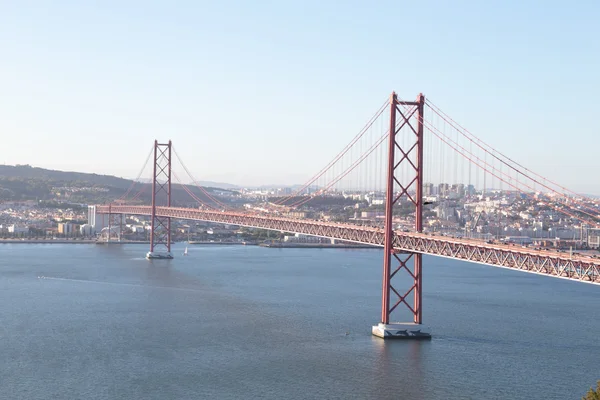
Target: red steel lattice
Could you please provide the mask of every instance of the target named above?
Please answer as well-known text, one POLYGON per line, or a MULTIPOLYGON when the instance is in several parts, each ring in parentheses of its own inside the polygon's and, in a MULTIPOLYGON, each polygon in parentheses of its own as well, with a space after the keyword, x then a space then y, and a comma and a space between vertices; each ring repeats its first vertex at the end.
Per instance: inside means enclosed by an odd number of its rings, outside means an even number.
POLYGON ((381 323, 390 324, 390 315, 401 303, 412 314, 414 323, 422 324, 422 254, 409 252, 404 250, 399 252, 394 247, 394 232, 393 221, 394 209, 404 197, 415 207, 415 232, 422 232, 423 145, 423 117, 425 98, 421 93, 414 102, 406 102, 398 100, 396 93, 392 93, 390 100, 390 110, 387 181, 384 238, 384 250, 381 323), (412 280, 412 284, 402 295, 392 284, 392 279, 399 271, 406 271, 412 280), (391 291, 397 296, 396 302, 391 307, 390 302, 391 291), (398 106, 408 106, 408 111, 402 111, 398 106), (398 262, 397 267, 392 271, 392 264, 398 262), (411 293, 413 294, 412 305, 408 297, 411 293), (407 177, 400 173, 401 168, 406 172, 407 177), (414 187, 414 195, 409 192, 414 187), (413 117, 416 112, 416 123, 413 117), (399 160, 395 161, 398 154, 399 160))
POLYGON ((154 164, 153 169, 152 192, 150 247, 150 252, 165 250, 170 254, 171 248, 171 218, 168 216, 161 215, 156 212, 157 207, 164 206, 171 207, 171 141, 165 144, 162 144, 155 140, 154 149, 154 164))
MULTIPOLYGON (((524 248, 502 244, 487 243, 481 240, 435 236, 423 233, 395 231, 393 241, 394 254, 406 252, 427 254, 472 262, 583 282, 600 284, 600 260, 586 255, 561 253, 555 251, 524 248)), ((155 211, 157 216, 189 220, 202 221, 298 233, 382 247, 384 243, 384 229, 340 223, 278 217, 267 215, 228 211, 224 212, 174 207, 156 207, 155 211)), ((152 206, 113 206, 111 212, 129 215, 152 215, 152 206)), ((109 214, 109 205, 96 207, 98 214, 109 214)))
POLYGON ((107 232, 106 237, 107 241, 110 241, 112 237, 116 236, 116 240, 120 240, 123 230, 123 215, 119 213, 115 213, 111 210, 113 206, 109 204, 109 212, 107 216, 108 217, 107 226, 107 232), (118 234, 114 235, 113 233, 118 225, 118 234))

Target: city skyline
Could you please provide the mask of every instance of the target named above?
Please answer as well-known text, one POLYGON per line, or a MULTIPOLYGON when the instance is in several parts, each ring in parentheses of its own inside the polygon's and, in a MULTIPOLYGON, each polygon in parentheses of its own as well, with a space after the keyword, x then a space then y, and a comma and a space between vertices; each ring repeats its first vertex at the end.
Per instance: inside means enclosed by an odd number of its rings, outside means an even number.
POLYGON ((17 4, 3 5, 0 32, 9 39, 1 45, 3 95, 0 99, 0 128, 6 137, 2 162, 134 178, 152 141, 172 139, 197 179, 247 186, 301 184, 328 162, 355 134, 392 90, 409 99, 422 92, 476 135, 529 168, 580 192, 600 195, 600 185, 590 180, 590 172, 600 167, 593 145, 599 122, 593 117, 593 93, 598 90, 599 44, 593 39, 598 33, 594 21, 599 5, 589 4, 566 9, 558 3, 521 5, 516 2, 493 8, 476 5, 457 7, 438 2, 428 6, 384 4, 379 7, 354 6, 341 10, 333 5, 309 2, 298 5, 238 5, 233 13, 226 5, 209 3, 181 3, 179 9, 144 3, 142 18, 137 4, 105 3, 99 6, 58 3, 30 8, 17 4), (410 59, 391 33, 419 31, 423 39, 408 45, 410 59), (396 20, 396 15, 409 13, 420 18, 396 20), (577 99, 577 106, 564 111, 571 99, 577 99))
MULTIPOLYGON (((486 193, 495 192, 508 192, 534 193, 562 195, 565 194, 570 197, 578 195, 587 197, 596 198, 600 196, 596 194, 583 192, 567 193, 558 189, 550 190, 541 187, 534 190, 517 190, 507 185, 488 185, 469 183, 465 181, 454 182, 452 181, 424 181, 424 195, 426 196, 439 194, 439 185, 446 185, 449 190, 456 189, 457 186, 462 186, 465 191, 470 187, 477 194, 481 195, 484 189, 486 193), (427 186, 433 184, 433 192, 428 193, 427 186)), ((199 179, 194 182, 190 180, 174 183, 192 186, 197 185, 225 189, 253 189, 276 190, 286 188, 291 189, 292 193, 299 188, 306 185, 302 183, 285 183, 246 185, 224 182, 208 181, 199 179)), ((384 188, 364 186, 366 187, 333 187, 326 190, 325 193, 332 192, 381 192, 385 192, 384 188)), ((126 177, 107 174, 96 171, 66 171, 56 170, 61 172, 88 173, 102 175, 107 175, 143 183, 151 183, 151 179, 142 177, 138 179, 135 177, 126 177)), ((24 166, 47 169, 39 166, 28 164, 19 164, 15 165, 1 164, 5 166, 13 167, 24 166)), ((323 188, 323 186, 312 184, 305 187, 314 190, 318 190, 323 188)), ((409 192, 415 192, 413 187, 409 192)), ((400 191, 397 187, 396 191, 400 191)))

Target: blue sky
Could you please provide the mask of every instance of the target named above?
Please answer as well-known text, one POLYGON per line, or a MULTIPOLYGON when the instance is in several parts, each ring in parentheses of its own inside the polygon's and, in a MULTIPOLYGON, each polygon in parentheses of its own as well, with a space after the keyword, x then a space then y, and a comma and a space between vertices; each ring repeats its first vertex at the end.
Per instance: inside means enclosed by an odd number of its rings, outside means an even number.
POLYGON ((171 140, 198 179, 223 181, 245 185, 302 182, 323 166, 351 139, 392 90, 409 99, 422 92, 470 130, 517 161, 576 190, 600 194, 598 148, 600 129, 597 113, 600 84, 600 1, 440 1, 418 2, 383 1, 381 2, 272 1, 178 1, 174 2, 130 1, 38 1, 0 2, 0 131, 2 135, 2 163, 23 164, 135 177, 154 139, 171 140))

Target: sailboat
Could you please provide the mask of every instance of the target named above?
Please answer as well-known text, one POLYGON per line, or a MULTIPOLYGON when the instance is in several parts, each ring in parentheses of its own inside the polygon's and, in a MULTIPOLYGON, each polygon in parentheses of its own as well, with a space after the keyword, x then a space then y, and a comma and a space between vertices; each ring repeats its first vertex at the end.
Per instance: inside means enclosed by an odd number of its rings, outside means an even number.
POLYGON ((187 256, 188 254, 188 249, 186 245, 183 255, 183 256, 187 256))

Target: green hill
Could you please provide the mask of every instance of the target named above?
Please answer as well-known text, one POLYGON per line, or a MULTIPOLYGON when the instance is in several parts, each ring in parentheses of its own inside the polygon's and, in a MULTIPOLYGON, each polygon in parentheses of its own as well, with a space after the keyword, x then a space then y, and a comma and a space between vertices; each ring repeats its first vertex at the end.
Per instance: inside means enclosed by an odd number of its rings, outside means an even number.
MULTIPOLYGON (((21 165, 14 166, 0 165, 0 201, 15 200, 61 200, 76 203, 97 204, 108 203, 120 197, 126 192, 134 181, 113 176, 88 173, 60 171, 21 165)), ((151 184, 137 182, 128 196, 129 199, 143 189, 142 193, 138 198, 138 204, 150 204, 151 184)), ((172 201, 180 205, 194 205, 194 201, 181 186, 174 184, 172 188, 172 201)), ((201 190, 193 186, 188 186, 189 190, 208 204, 214 204, 203 194, 201 190)), ((231 190, 206 187, 205 190, 213 193, 217 190, 223 192, 231 192, 231 190)))

